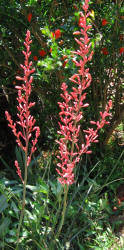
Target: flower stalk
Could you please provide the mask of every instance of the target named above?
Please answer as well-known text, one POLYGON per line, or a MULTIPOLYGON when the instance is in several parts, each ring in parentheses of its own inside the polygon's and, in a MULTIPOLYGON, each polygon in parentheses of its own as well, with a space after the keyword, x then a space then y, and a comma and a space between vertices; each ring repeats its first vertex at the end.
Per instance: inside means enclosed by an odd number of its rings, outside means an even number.
POLYGON ((59 175, 58 181, 64 186, 64 201, 61 222, 57 233, 57 237, 59 236, 63 226, 67 203, 67 197, 69 186, 74 183, 74 173, 73 171, 76 165, 80 160, 81 155, 85 153, 89 154, 93 152, 89 148, 92 143, 98 143, 98 132, 104 125, 110 123, 105 120, 110 115, 109 111, 112 105, 112 100, 109 101, 104 112, 100 112, 101 120, 96 122, 91 120, 90 124, 96 125, 96 129, 90 128, 86 130, 83 130, 85 137, 85 142, 79 147, 78 143, 79 139, 80 125, 79 123, 83 117, 83 113, 82 109, 88 107, 89 103, 85 103, 86 95, 87 95, 86 90, 90 86, 92 79, 91 75, 88 68, 86 66, 89 61, 91 61, 93 54, 91 47, 90 39, 88 36, 88 31, 92 26, 87 24, 87 17, 91 14, 88 10, 89 6, 89 0, 85 0, 85 2, 82 8, 83 10, 80 14, 80 20, 79 25, 81 29, 73 34, 81 37, 79 39, 75 38, 75 40, 80 48, 76 51, 72 52, 74 57, 73 60, 74 63, 78 69, 78 72, 68 79, 73 83, 71 91, 68 91, 68 87, 66 83, 62 83, 61 88, 63 92, 61 95, 63 102, 58 102, 61 112, 60 110, 59 117, 60 115, 59 129, 58 133, 60 137, 57 141, 59 148, 59 153, 57 157, 59 160, 58 167, 56 170, 59 175))
POLYGON ((90 39, 87 34, 89 29, 91 29, 91 25, 87 25, 87 17, 91 14, 88 11, 88 6, 89 0, 85 0, 85 2, 82 8, 84 10, 79 14, 81 15, 79 25, 82 30, 74 32, 74 35, 80 35, 79 39, 75 38, 75 40, 79 46, 78 50, 73 52, 74 57, 73 61, 78 68, 78 72, 68 79, 72 82, 72 89, 69 93, 67 83, 62 83, 61 88, 63 92, 60 96, 63 98, 63 102, 58 102, 60 109, 61 110, 59 114, 60 118, 59 126, 60 130, 58 132, 61 136, 57 142, 59 145, 59 154, 57 157, 59 160, 57 171, 59 175, 59 182, 63 185, 70 185, 74 183, 74 175, 73 171, 76 165, 80 160, 81 155, 85 153, 89 155, 92 151, 87 149, 91 146, 91 143, 97 143, 98 141, 97 136, 98 138, 98 130, 102 128, 106 124, 108 124, 106 117, 110 116, 109 111, 112 105, 112 100, 109 101, 104 112, 100 112, 101 120, 96 122, 92 120, 90 123, 95 125, 98 127, 96 129, 90 128, 87 130, 83 130, 85 137, 85 143, 81 145, 81 147, 78 146, 80 127, 79 122, 83 117, 83 113, 82 109, 87 107, 90 105, 84 102, 86 98, 87 92, 86 94, 86 89, 90 86, 92 78, 89 72, 89 68, 86 68, 87 63, 91 60, 93 55, 93 51, 91 51, 91 46, 90 39))
POLYGON ((30 49, 30 45, 32 42, 32 40, 30 40, 30 32, 28 29, 26 36, 26 38, 24 44, 26 49, 23 53, 25 57, 24 65, 20 65, 21 67, 24 71, 24 75, 23 77, 19 76, 16 77, 17 80, 23 81, 23 84, 20 86, 15 86, 15 87, 18 91, 18 95, 17 99, 18 103, 17 107, 18 113, 17 112, 18 119, 19 120, 14 123, 10 115, 7 111, 5 112, 6 118, 9 122, 8 126, 11 127, 12 131, 16 138, 16 141, 19 147, 24 151, 25 155, 25 161, 24 165, 25 169, 24 174, 24 179, 23 179, 21 171, 19 164, 17 160, 15 162, 15 166, 17 170, 17 173, 21 180, 23 184, 23 195, 21 212, 17 232, 17 244, 16 249, 18 249, 19 240, 20 232, 24 215, 25 205, 26 192, 27 176, 28 167, 31 161, 32 155, 36 150, 36 146, 38 138, 40 134, 40 129, 37 125, 36 127, 35 124, 36 120, 34 118, 30 113, 30 108, 34 106, 36 102, 30 102, 29 99, 31 92, 31 86, 33 79, 34 78, 30 75, 36 70, 32 67, 32 61, 29 62, 29 58, 31 54, 30 49), (17 129, 19 126, 21 130, 17 131, 17 129))
POLYGON ((65 185, 64 188, 64 193, 63 208, 62 215, 58 230, 56 236, 56 238, 59 238, 60 233, 62 229, 64 222, 66 209, 67 203, 67 199, 69 187, 69 185, 65 185))

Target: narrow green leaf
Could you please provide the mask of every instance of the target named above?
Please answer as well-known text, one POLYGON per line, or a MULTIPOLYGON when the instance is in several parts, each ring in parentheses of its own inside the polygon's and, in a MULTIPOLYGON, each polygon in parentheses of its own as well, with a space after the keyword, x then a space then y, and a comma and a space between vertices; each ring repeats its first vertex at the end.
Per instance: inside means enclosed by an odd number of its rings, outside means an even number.
POLYGON ((0 213, 4 211, 8 206, 7 199, 4 195, 1 195, 0 198, 0 213))
POLYGON ((6 231, 8 228, 11 220, 7 217, 5 218, 4 219, 1 225, 0 226, 0 236, 2 236, 6 234, 6 231))

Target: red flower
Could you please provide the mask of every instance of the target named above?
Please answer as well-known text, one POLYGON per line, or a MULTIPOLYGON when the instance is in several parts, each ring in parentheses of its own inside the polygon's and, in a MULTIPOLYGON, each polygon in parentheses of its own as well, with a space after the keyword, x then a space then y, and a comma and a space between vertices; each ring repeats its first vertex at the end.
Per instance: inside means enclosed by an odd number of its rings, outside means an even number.
POLYGON ((72 33, 74 34, 72 35, 80 35, 80 31, 76 31, 72 33))
POLYGON ((55 32, 52 32, 52 37, 56 37, 54 38, 57 39, 61 37, 61 32, 58 28, 55 32))
POLYGON ((119 51, 120 54, 124 53, 124 47, 121 47, 119 51))
POLYGON ((108 55, 109 53, 106 47, 102 48, 101 50, 104 55, 108 55))
POLYGON ((104 26, 108 24, 108 21, 106 19, 102 19, 102 26, 104 26))
POLYGON ((61 59, 64 60, 68 58, 67 55, 63 55, 61 59))
POLYGON ((38 59, 38 57, 37 56, 33 56, 34 61, 37 61, 38 59))
POLYGON ((31 22, 32 17, 32 13, 29 13, 27 17, 28 22, 31 22))
POLYGON ((51 32, 51 38, 55 37, 55 33, 53 32, 51 32))
POLYGON ((83 21, 87 22, 86 21, 84 17, 80 17, 78 22, 78 26, 83 26, 81 25, 85 22, 83 21))
POLYGON ((68 59, 66 59, 63 63, 62 67, 64 68, 66 65, 68 61, 68 59))
POLYGON ((52 53, 52 48, 50 48, 49 52, 52 53))
POLYGON ((47 53, 43 50, 40 50, 39 52, 40 56, 44 57, 46 54, 47 53))
MULTIPOLYGON (((83 113, 82 109, 87 107, 90 105, 85 101, 87 93, 86 90, 90 85, 92 78, 88 68, 86 68, 86 64, 91 60, 93 55, 93 51, 90 52, 91 43, 88 37, 87 31, 92 27, 86 23, 86 19, 89 14, 88 10, 88 4, 89 0, 85 0, 85 4, 83 6, 84 13, 84 17, 79 19, 79 24, 82 28, 80 32, 81 36, 79 39, 75 38, 76 41, 79 47, 76 51, 73 51, 73 58, 72 60, 78 68, 78 72, 71 76, 69 79, 72 83, 72 88, 68 90, 68 85, 64 82, 62 83, 61 88, 62 92, 61 96, 63 99, 63 101, 58 103, 60 109, 59 116, 60 116, 59 129, 57 132, 60 136, 56 142, 58 143, 59 147, 59 151, 57 157, 59 160, 56 171, 58 172, 59 176, 59 182, 63 185, 70 185, 74 183, 74 169, 79 161, 82 154, 89 154, 93 152, 88 149, 92 143, 98 143, 98 132, 101 127, 102 129, 104 125, 108 123, 106 119, 110 115, 109 110, 112 105, 112 101, 110 100, 107 105, 104 112, 100 112, 101 120, 96 122, 92 121, 92 125, 96 125, 96 129, 90 128, 87 130, 83 130, 85 137, 84 143, 80 147, 78 144, 79 140, 80 126, 79 122, 83 117, 83 113), (81 58, 78 60, 75 59, 75 54, 81 58)), ((64 58, 63 67, 65 67, 65 62, 66 64, 68 59, 64 58)))
POLYGON ((54 34, 56 40, 57 39, 61 37, 61 31, 58 29, 57 29, 54 34))
POLYGON ((121 205, 121 200, 119 198, 117 201, 118 205, 121 205))
MULTIPOLYGON (((16 76, 16 80, 20 80, 25 82, 21 85, 16 85, 15 87, 18 91, 18 97, 16 98, 18 102, 17 109, 18 110, 17 115, 18 119, 15 123, 12 119, 11 116, 8 112, 9 111, 5 111, 6 118, 9 122, 8 126, 12 129, 12 131, 16 138, 16 141, 18 145, 22 150, 25 154, 25 167, 27 168, 29 165, 31 161, 32 155, 36 150, 36 146, 38 138, 40 134, 40 130, 39 127, 35 126, 36 121, 30 112, 30 108, 34 106, 36 102, 30 102, 29 100, 32 88, 32 84, 33 78, 31 75, 35 70, 35 68, 32 68, 32 62, 29 62, 29 58, 31 54, 30 49, 30 45, 32 41, 30 39, 30 32, 28 29, 26 36, 24 44, 26 48, 26 51, 23 51, 24 57, 25 55, 24 65, 20 65, 21 67, 24 71, 24 75, 23 77, 19 76, 16 76), (16 129, 20 126, 20 130, 16 129), (29 149, 29 145, 30 143, 30 147, 29 149)), ((24 182, 21 174, 21 170, 17 160, 15 162, 15 166, 17 170, 17 173, 23 184, 24 182)))
POLYGON ((78 6, 77 8, 76 4, 74 4, 73 7, 75 10, 78 10, 78 6))

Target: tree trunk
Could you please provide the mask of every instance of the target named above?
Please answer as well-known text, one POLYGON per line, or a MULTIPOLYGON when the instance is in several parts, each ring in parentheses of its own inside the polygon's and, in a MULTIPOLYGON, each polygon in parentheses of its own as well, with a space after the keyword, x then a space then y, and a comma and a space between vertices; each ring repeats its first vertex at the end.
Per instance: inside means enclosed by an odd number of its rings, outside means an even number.
POLYGON ((112 119, 111 124, 110 122, 109 128, 106 134, 105 139, 103 143, 104 146, 107 144, 113 132, 116 128, 122 121, 124 117, 124 104, 120 105, 120 111, 118 115, 116 112, 112 119))

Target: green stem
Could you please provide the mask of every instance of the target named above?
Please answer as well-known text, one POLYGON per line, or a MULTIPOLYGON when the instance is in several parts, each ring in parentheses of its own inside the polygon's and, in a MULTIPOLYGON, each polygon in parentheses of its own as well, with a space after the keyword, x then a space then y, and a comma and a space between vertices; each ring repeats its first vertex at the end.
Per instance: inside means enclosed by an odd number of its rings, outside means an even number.
POLYGON ((18 250, 19 240, 20 230, 21 228, 24 215, 25 207, 25 203, 26 191, 27 177, 27 151, 25 154, 25 168, 24 179, 23 194, 22 206, 19 222, 17 232, 17 241, 16 250, 18 250))
POLYGON ((65 215, 67 204, 67 198, 69 187, 69 185, 65 185, 64 196, 63 208, 62 215, 59 227, 57 234, 56 233, 56 238, 58 238, 62 229, 64 223, 65 215))
MULTIPOLYGON (((25 139, 26 143, 25 158, 25 170, 24 177, 23 194, 22 207, 20 217, 19 223, 17 231, 17 241, 16 250, 18 250, 19 240, 20 232, 21 228, 24 215, 25 209, 25 204, 26 192, 27 176, 27 171, 28 167, 27 163, 28 159, 28 153, 29 137, 29 128, 28 113, 29 109, 28 104, 29 106, 28 101, 29 96, 28 91, 28 78, 26 75, 26 89, 25 93, 26 97, 26 112, 25 110, 26 118, 26 131, 24 132, 26 140, 25 139)), ((27 66, 28 64, 28 58, 27 60, 27 66)))
MULTIPOLYGON (((50 245, 50 249, 53 250, 56 248, 54 247, 56 243, 55 241, 55 239, 59 238, 59 236, 61 232, 64 222, 66 209, 67 205, 67 198, 69 187, 68 185, 65 185, 64 190, 64 196, 63 207, 61 219, 57 233, 54 239, 54 240, 52 240, 50 245)), ((54 228, 52 231, 53 233, 54 228)))

